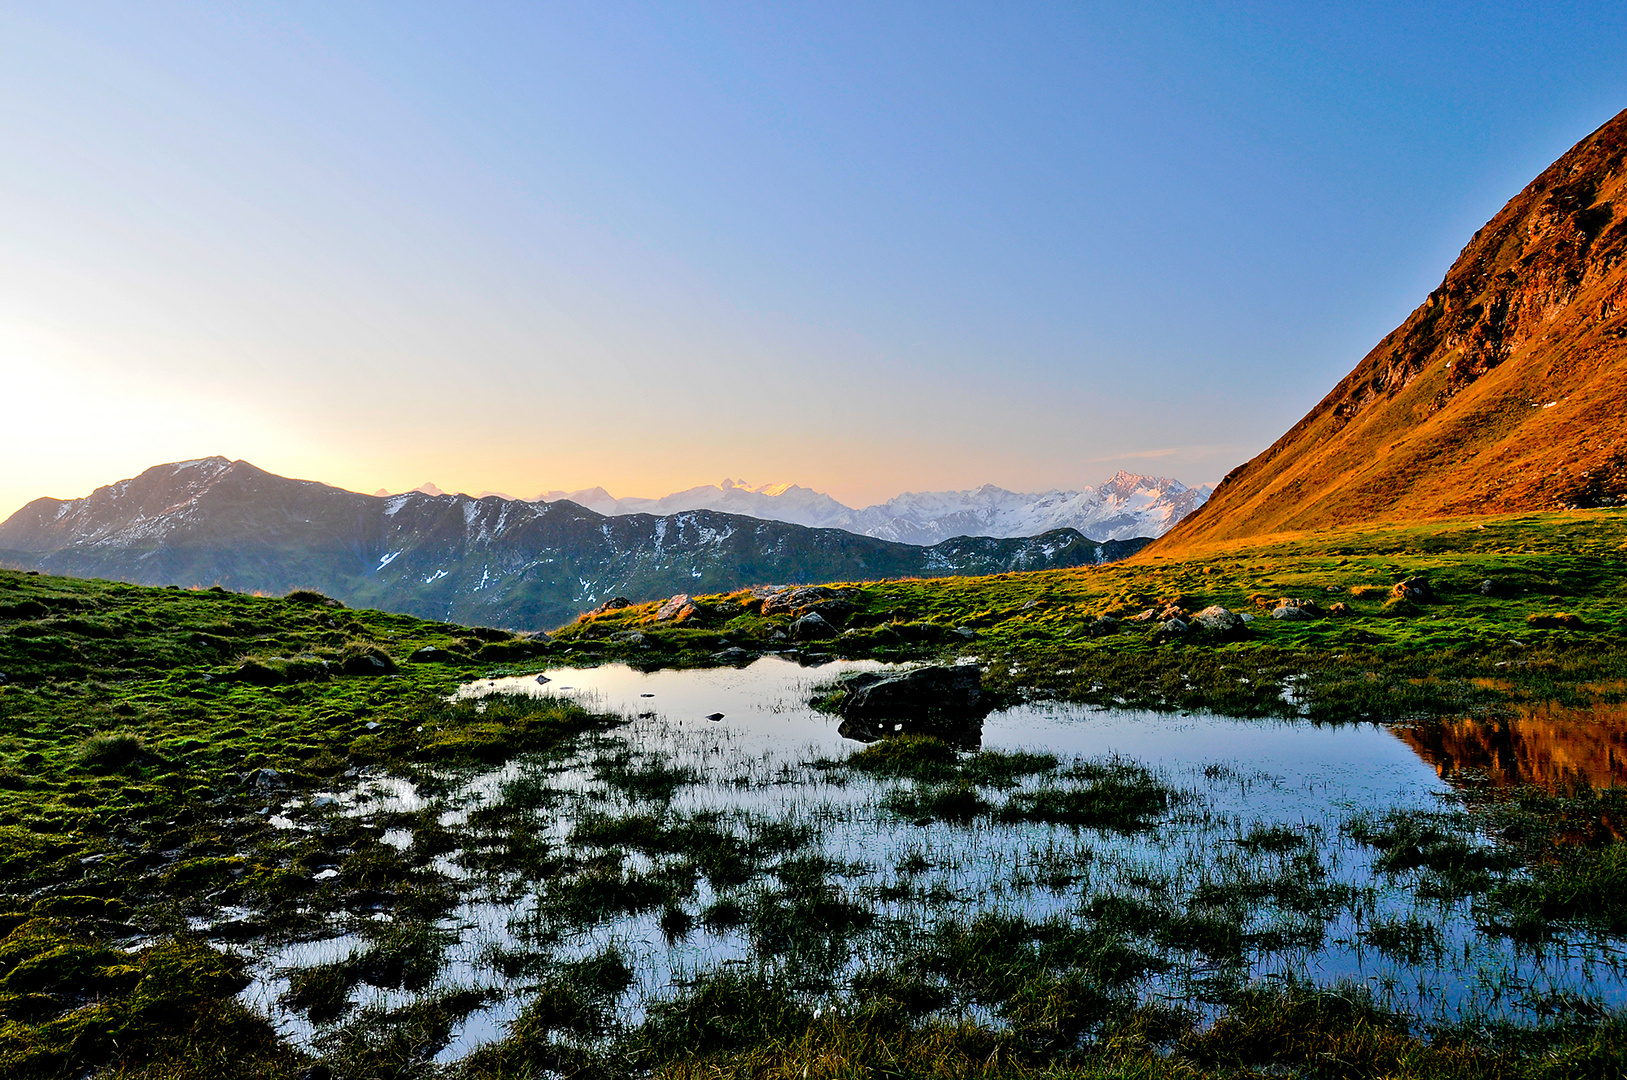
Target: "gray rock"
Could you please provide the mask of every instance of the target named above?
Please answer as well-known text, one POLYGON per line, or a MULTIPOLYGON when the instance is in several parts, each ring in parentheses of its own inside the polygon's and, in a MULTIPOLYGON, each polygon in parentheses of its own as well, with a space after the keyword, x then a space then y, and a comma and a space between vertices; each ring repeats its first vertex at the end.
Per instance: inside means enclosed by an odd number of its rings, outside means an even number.
POLYGON ((1194 622, 1207 631, 1224 634, 1241 631, 1246 625, 1244 619, 1239 615, 1222 606, 1212 605, 1196 613, 1193 618, 1194 622))
POLYGON ((852 610, 851 600, 852 590, 834 588, 826 586, 804 586, 775 592, 764 600, 762 614, 766 616, 791 613, 818 606, 823 610, 837 612, 852 610))
POLYGON ((753 654, 740 647, 730 647, 715 653, 711 654, 711 659, 723 664, 742 664, 748 662, 754 658, 753 654))
POLYGON ((954 633, 969 641, 977 636, 977 632, 972 628, 964 626, 954 627, 954 633))
POLYGON ((838 710, 848 720, 959 720, 982 717, 984 710, 981 689, 981 671, 976 665, 958 665, 953 667, 930 666, 899 673, 866 672, 843 681, 848 691, 838 710))
POLYGON ((1084 626, 1085 631, 1089 636, 1096 637, 1108 636, 1117 633, 1119 629, 1119 620, 1111 616, 1104 615, 1093 620, 1084 626))
POLYGON ((623 631, 611 634, 607 640, 611 642, 629 645, 636 647, 643 647, 647 644, 645 635, 639 631, 623 631))
POLYGON ((1491 579, 1485 579, 1479 584, 1478 591, 1483 595, 1492 595, 1495 591, 1495 585, 1491 579))
POLYGON ((447 652, 434 646, 425 646, 410 654, 408 659, 413 662, 438 662, 451 658, 447 652))
POLYGON ((1284 604, 1273 609, 1270 617, 1277 620, 1292 621, 1302 621, 1314 619, 1315 615, 1304 607, 1284 604))
POLYGON ((792 638, 798 640, 804 640, 829 637, 834 633, 832 626, 823 616, 816 612, 811 612, 796 619, 791 625, 790 629, 792 638))
POLYGON ((1158 631, 1171 634, 1181 634, 1187 632, 1190 628, 1188 623, 1178 618, 1172 617, 1158 624, 1158 631))
POLYGON ((286 790, 288 786, 287 780, 278 770, 270 768, 261 768, 250 774, 248 780, 249 786, 257 791, 263 791, 286 790))

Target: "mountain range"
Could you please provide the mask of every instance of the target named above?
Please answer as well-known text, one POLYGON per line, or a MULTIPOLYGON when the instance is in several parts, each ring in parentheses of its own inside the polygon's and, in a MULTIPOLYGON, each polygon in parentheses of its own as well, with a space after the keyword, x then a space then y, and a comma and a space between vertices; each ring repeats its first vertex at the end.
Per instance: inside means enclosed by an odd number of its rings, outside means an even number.
POLYGON ((926 546, 703 509, 671 514, 602 514, 569 500, 533 501, 414 492, 380 497, 274 475, 243 461, 213 457, 155 467, 77 500, 36 499, 0 524, 0 565, 143 584, 220 585, 234 590, 282 593, 295 588, 314 588, 348 604, 460 622, 526 629, 554 627, 616 595, 638 602, 681 592, 718 592, 755 584, 989 573, 1092 565, 1132 555, 1147 539, 1094 541, 1069 528, 1022 538, 959 537, 926 546))
MULTIPOLYGON (((666 515, 703 509, 819 528, 836 528, 876 538, 917 545, 932 545, 957 536, 1026 537, 1065 527, 1102 540, 1160 536, 1206 500, 1212 489, 1209 485, 1189 487, 1173 479, 1120 472, 1097 489, 1017 493, 990 484, 970 490, 907 493, 862 509, 852 508, 823 493, 794 484, 753 485, 729 479, 656 498, 616 498, 602 487, 542 493, 531 502, 569 501, 608 516, 636 514, 666 515)), ((435 496, 444 493, 431 482, 415 490, 435 496)))
POLYGON ((1307 415, 1270 447, 1225 478, 1205 505, 1160 540, 1152 550, 1167 556, 1271 534, 1381 521, 1611 505, 1627 502, 1627 241, 1627 115, 1625 110, 1575 146, 1505 205, 1469 242, 1437 288, 1307 415))

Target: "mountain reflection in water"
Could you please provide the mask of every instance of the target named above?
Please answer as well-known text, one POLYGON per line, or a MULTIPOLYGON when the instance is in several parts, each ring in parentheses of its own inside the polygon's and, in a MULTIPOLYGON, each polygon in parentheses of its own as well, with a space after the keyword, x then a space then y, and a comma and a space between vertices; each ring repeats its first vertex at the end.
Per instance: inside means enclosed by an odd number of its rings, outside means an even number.
POLYGON ((1483 774, 1495 785, 1530 784, 1554 790, 1584 784, 1594 787, 1627 786, 1627 704, 1600 704, 1580 709, 1548 705, 1521 707, 1516 716, 1498 719, 1456 719, 1391 729, 1445 780, 1463 771, 1483 774))

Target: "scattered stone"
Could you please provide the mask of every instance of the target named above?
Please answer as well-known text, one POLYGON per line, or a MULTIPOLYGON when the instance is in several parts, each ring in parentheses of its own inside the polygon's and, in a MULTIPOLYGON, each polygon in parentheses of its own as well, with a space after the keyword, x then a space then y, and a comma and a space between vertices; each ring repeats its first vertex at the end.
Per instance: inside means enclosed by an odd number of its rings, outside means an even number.
POLYGON ((286 778, 278 770, 270 768, 260 768, 249 774, 248 781, 249 786, 258 791, 285 790, 288 786, 286 778))
POLYGON ((624 631, 610 635, 608 640, 615 643, 630 645, 636 647, 645 647, 647 643, 645 635, 639 631, 624 631))
POLYGON ((716 712, 706 715, 705 718, 710 721, 715 722, 721 721, 725 715, 720 712, 716 712))
POLYGON ((0 673, 0 685, 5 685, 7 682, 7 677, 4 673, 0 673))
POLYGON ((1422 577, 1416 577, 1407 579, 1396 584, 1391 591, 1392 598, 1407 600, 1420 603, 1428 601, 1431 596, 1431 589, 1429 579, 1422 577))
POLYGON ((1160 632, 1168 634, 1183 634, 1188 631, 1190 627, 1188 623, 1177 617, 1172 617, 1159 623, 1157 628, 1160 632))
POLYGON ((364 727, 365 730, 369 732, 374 732, 381 729, 382 725, 375 721, 369 721, 364 727))
POLYGON ((1330 616, 1337 617, 1346 617, 1352 614, 1352 610, 1345 602, 1336 602, 1329 607, 1328 612, 1330 616))
POLYGON ((1255 620, 1256 616, 1252 613, 1246 612, 1238 613, 1239 619, 1245 624, 1250 623, 1255 620))
POLYGON ((314 881, 326 881, 334 879, 339 876, 339 870, 330 868, 320 871, 312 876, 314 881))
POLYGON ((1149 608, 1141 612, 1127 617, 1126 622, 1144 623, 1154 620, 1158 615, 1157 609, 1149 608))
POLYGON ((737 646, 733 646, 712 654, 711 659, 722 664, 745 664, 754 658, 753 654, 744 649, 737 646))
POLYGON ((953 632, 965 639, 969 640, 974 639, 977 635, 976 631, 969 627, 964 626, 954 627, 953 632))
POLYGON ((853 590, 833 588, 826 586, 803 586, 774 592, 764 600, 762 611, 763 616, 794 613, 815 607, 831 614, 843 613, 852 610, 851 596, 853 590))
POLYGON ((791 625, 791 638, 799 640, 804 640, 828 637, 832 635, 834 631, 831 625, 823 616, 816 612, 811 612, 796 619, 791 625))
POLYGON ((1491 596, 1495 591, 1495 585, 1491 579, 1484 579, 1478 587, 1478 591, 1483 595, 1491 596))
POLYGON ((345 658, 340 665, 341 672, 346 675, 357 676, 380 676, 395 673, 396 667, 387 655, 373 651, 369 651, 356 654, 345 658))
POLYGON ((1104 615, 1093 620, 1084 627, 1085 631, 1089 636, 1096 637, 1108 636, 1117 633, 1119 629, 1119 620, 1109 615, 1104 615))
POLYGON ((553 680, 544 674, 539 674, 535 677, 535 681, 539 684, 545 684, 553 680))
POLYGON ((449 655, 445 650, 439 649, 434 646, 425 646, 409 654, 408 660, 414 662, 439 662, 448 659, 449 655))
POLYGON ((1216 633, 1227 634, 1239 632, 1245 627, 1245 621, 1241 616, 1220 605, 1213 605, 1200 611, 1193 617, 1193 621, 1205 630, 1216 633))
POLYGON ((657 620, 681 622, 697 613, 698 609, 694 602, 689 595, 680 593, 674 595, 662 604, 656 614, 657 620))
POLYGON ((1278 620, 1291 621, 1299 621, 1310 620, 1316 617, 1314 613, 1302 606, 1291 604, 1281 604, 1271 611, 1271 618, 1278 620))

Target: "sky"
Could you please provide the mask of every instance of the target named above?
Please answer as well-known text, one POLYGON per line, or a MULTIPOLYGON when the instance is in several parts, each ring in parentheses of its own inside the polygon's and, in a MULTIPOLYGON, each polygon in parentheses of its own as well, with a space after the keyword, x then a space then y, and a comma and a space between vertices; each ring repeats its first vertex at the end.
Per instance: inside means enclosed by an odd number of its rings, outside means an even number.
POLYGON ((620 3, 241 5, 0 3, 0 515, 38 496, 75 497, 159 463, 218 454, 349 488, 539 491, 602 485, 618 496, 652 496, 724 478, 802 484, 862 507, 903 491, 995 485, 1027 491, 1095 485, 1121 469, 1210 483, 1274 441, 1429 293, 1476 229, 1568 147, 1627 106, 1627 4, 620 3))

